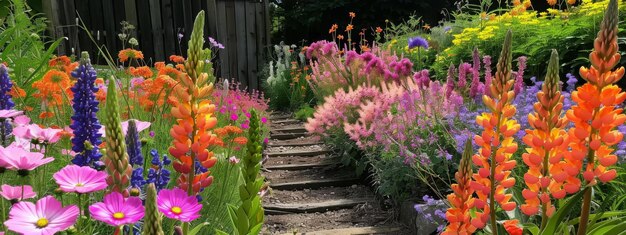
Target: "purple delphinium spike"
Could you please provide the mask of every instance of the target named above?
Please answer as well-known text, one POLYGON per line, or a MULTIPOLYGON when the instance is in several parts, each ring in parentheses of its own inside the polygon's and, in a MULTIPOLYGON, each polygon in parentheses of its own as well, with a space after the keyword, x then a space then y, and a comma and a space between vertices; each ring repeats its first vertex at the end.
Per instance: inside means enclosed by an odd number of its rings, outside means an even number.
POLYGON ((72 106, 75 114, 71 117, 73 123, 69 126, 73 131, 74 136, 71 141, 72 143, 72 150, 77 153, 71 163, 81 166, 89 166, 98 169, 97 163, 102 156, 98 147, 101 143, 101 134, 98 133, 101 125, 96 115, 99 109, 98 107, 99 103, 95 98, 95 94, 99 89, 95 84, 97 74, 90 62, 89 55, 84 51, 81 60, 81 64, 70 74, 78 80, 71 89, 74 94, 72 106))

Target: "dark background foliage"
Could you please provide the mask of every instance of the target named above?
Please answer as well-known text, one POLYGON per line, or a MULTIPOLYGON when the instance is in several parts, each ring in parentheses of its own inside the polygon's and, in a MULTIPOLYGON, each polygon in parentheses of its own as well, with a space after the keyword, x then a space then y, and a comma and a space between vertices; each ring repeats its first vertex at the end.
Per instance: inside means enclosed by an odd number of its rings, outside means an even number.
POLYGON ((280 8, 275 11, 274 17, 280 22, 273 34, 273 42, 299 43, 305 38, 309 40, 306 44, 321 39, 329 39, 328 30, 332 24, 339 24, 338 33, 342 33, 349 22, 348 12, 356 12, 356 17, 353 23, 357 32, 364 28, 370 33, 378 26, 384 26, 386 19, 399 24, 404 19, 413 14, 421 16, 423 20, 431 25, 436 24, 442 17, 442 9, 453 7, 453 0, 371 0, 272 0, 280 8))
MULTIPOLYGON (((302 44, 305 38, 304 46, 318 40, 325 39, 329 40, 328 29, 335 23, 339 25, 338 33, 342 33, 349 22, 348 12, 355 12, 357 16, 353 23, 357 32, 366 28, 369 36, 377 26, 383 27, 387 19, 395 24, 400 23, 412 15, 421 16, 424 23, 434 26, 448 15, 447 13, 456 9, 455 2, 461 2, 479 4, 481 0, 467 0, 463 1, 453 0, 271 0, 277 7, 273 9, 274 28, 271 40, 276 43, 282 41, 288 44, 302 44)), ((544 10, 548 8, 546 0, 532 0, 533 7, 538 10, 544 10)), ((493 0, 493 9, 497 8, 497 0, 493 0)), ((503 4, 509 0, 501 0, 503 4)))

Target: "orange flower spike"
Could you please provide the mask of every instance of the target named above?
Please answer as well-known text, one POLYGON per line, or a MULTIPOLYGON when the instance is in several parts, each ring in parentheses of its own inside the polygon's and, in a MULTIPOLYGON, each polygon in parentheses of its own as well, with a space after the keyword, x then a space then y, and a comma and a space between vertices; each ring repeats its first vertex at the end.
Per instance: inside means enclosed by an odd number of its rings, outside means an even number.
POLYGON ((446 218, 449 223, 442 235, 465 234, 471 234, 475 232, 476 228, 471 223, 470 209, 472 209, 474 202, 472 195, 474 191, 471 186, 470 188, 472 172, 472 165, 471 165, 473 149, 471 140, 467 140, 459 168, 455 176, 457 183, 451 185, 452 193, 447 196, 450 206, 446 213, 446 218))
MULTIPOLYGON (((608 183, 616 177, 616 170, 610 168, 615 162, 611 153, 614 149, 610 147, 623 138, 623 134, 614 129, 623 124, 626 119, 622 109, 616 107, 626 100, 626 94, 614 84, 624 76, 624 67, 620 67, 612 71, 621 59, 618 49, 617 39, 619 15, 617 0, 610 0, 594 44, 594 49, 590 54, 591 68, 580 67, 580 76, 588 82, 572 93, 572 98, 575 104, 567 113, 567 117, 575 126, 570 129, 568 141, 571 151, 565 155, 565 160, 570 179, 576 178, 586 163, 582 176, 586 183, 584 190, 583 203, 578 231, 579 235, 586 234, 587 225, 589 216, 592 193, 591 188, 597 184, 597 179, 604 183, 608 183)), ((571 183, 565 187, 572 189, 581 186, 571 183)))
POLYGON ((476 143, 481 145, 478 151, 471 159, 478 168, 478 172, 472 175, 473 180, 470 185, 477 195, 473 205, 476 210, 476 216, 470 221, 475 228, 484 228, 489 221, 493 232, 496 225, 495 213, 497 204, 504 210, 511 210, 515 208, 515 202, 511 202, 512 195, 507 193, 507 189, 515 184, 514 178, 510 177, 511 170, 515 167, 516 161, 511 159, 512 155, 518 148, 512 136, 520 130, 520 125, 512 117, 516 111, 512 104, 514 96, 513 86, 514 82, 511 78, 511 32, 509 31, 506 36, 501 54, 498 62, 496 75, 490 87, 491 91, 490 96, 484 95, 483 100, 492 113, 484 113, 476 118, 477 123, 484 129, 481 135, 477 135, 474 139, 476 143))
POLYGON ((177 119, 177 123, 171 128, 170 133, 173 138, 172 145, 169 149, 170 154, 174 157, 173 168, 182 174, 177 180, 179 187, 187 191, 189 195, 196 195, 201 189, 210 186, 212 179, 208 172, 196 175, 195 162, 199 162, 204 168, 210 168, 216 163, 217 159, 212 152, 206 149, 219 144, 219 139, 210 131, 217 125, 217 120, 213 114, 215 109, 210 100, 213 84, 209 83, 208 74, 202 72, 206 66, 203 58, 211 51, 202 48, 204 41, 203 36, 204 12, 200 12, 196 18, 188 50, 189 57, 182 65, 185 72, 176 78, 179 83, 174 89, 170 98, 173 104, 171 114, 177 119))
POLYGON ((553 50, 549 63, 546 77, 541 90, 537 95, 538 101, 534 105, 535 112, 528 115, 529 122, 532 129, 527 129, 523 140, 529 147, 522 156, 523 161, 528 167, 528 171, 524 176, 526 187, 522 192, 525 202, 520 208, 523 213, 530 216, 535 215, 541 212, 542 218, 542 229, 555 209, 549 197, 561 198, 565 196, 564 184, 566 174, 561 166, 562 162, 562 157, 567 150, 567 142, 563 141, 567 135, 565 128, 567 120, 562 114, 564 96, 560 93, 559 63, 557 50, 553 50), (552 174, 559 174, 554 178, 552 174))

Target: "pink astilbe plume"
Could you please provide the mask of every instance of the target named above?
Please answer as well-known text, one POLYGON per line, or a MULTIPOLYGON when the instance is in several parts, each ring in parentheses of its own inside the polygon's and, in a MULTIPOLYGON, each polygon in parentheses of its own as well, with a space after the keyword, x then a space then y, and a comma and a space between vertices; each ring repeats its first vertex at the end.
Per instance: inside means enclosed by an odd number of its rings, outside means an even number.
POLYGON ((18 233, 32 235, 52 235, 60 231, 66 230, 76 222, 79 212, 78 207, 74 205, 65 207, 57 200, 51 196, 47 196, 37 201, 36 204, 29 202, 18 202, 12 207, 9 213, 9 219, 4 222, 8 229, 18 233))

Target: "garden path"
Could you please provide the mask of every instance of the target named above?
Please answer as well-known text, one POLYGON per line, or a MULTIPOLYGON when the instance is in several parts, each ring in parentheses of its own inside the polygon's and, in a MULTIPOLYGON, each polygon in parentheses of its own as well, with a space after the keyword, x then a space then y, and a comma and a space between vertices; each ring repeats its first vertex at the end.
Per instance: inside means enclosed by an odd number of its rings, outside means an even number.
POLYGON ((401 226, 392 223, 392 211, 382 209, 374 193, 362 177, 357 177, 353 169, 342 167, 337 158, 333 156, 328 148, 316 138, 308 135, 301 122, 292 118, 290 114, 273 114, 271 118, 270 140, 265 151, 266 159, 263 165, 264 169, 263 174, 269 183, 271 189, 263 199, 266 217, 265 226, 263 230, 264 234, 404 234, 401 230, 401 226))

